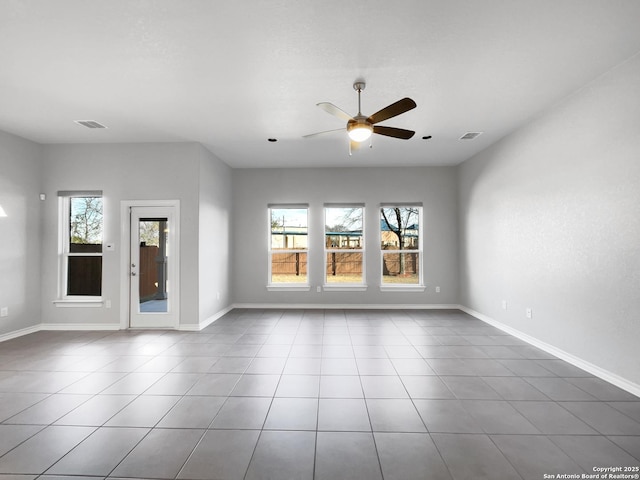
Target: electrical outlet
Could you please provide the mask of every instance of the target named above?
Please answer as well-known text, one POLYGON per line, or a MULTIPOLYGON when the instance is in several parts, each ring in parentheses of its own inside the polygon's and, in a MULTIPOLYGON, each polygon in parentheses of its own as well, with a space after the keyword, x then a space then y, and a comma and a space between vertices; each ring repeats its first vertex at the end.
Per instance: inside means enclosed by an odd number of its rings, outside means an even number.
POLYGON ((440 293, 441 289, 440 286, 436 286, 435 288, 435 292, 438 293, 440 293))
POLYGON ((507 310, 507 302, 506 300, 502 300, 502 308, 503 310, 507 310))
POLYGON ((531 308, 527 308, 526 311, 526 318, 531 319, 532 319, 532 310, 531 308))
POLYGON ((8 307, 2 307, 0 310, 0 317, 7 317, 9 313, 8 311, 8 307))
POLYGON ((316 289, 317 293, 321 293, 322 289, 322 287, 321 286, 317 286, 316 289))
POLYGON ((112 308, 112 305, 111 300, 106 300, 105 303, 105 308, 110 309, 108 308, 112 308))
POLYGON ((219 292, 216 292, 216 300, 220 300, 221 296, 221 292, 217 291, 219 292))

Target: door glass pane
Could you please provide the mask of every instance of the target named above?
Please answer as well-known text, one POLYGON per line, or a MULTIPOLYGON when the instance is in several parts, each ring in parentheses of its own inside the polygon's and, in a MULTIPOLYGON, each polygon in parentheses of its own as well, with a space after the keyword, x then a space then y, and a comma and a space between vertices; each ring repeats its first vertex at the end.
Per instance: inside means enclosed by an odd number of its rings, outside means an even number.
POLYGON ((167 218, 140 218, 138 230, 139 242, 139 260, 140 264, 138 270, 139 296, 140 304, 139 313, 168 313, 167 297, 168 273, 167 265, 168 261, 167 252, 167 245, 169 224, 167 218))

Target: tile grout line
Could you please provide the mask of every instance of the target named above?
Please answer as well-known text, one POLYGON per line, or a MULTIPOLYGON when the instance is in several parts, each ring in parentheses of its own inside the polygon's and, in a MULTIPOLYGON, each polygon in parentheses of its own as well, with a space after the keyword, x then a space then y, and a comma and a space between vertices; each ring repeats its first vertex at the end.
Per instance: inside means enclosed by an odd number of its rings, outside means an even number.
MULTIPOLYGON (((360 373, 360 368, 357 361, 354 360, 356 365, 356 369, 358 373, 358 377, 363 397, 363 401, 367 414, 368 422, 369 420, 370 433, 376 455, 377 463, 381 478, 382 480, 384 477, 384 472, 383 474, 382 464, 379 451, 374 433, 373 426, 370 413, 369 406, 362 381, 362 376, 360 373)), ((349 332, 349 338, 355 360, 355 350, 353 347, 353 343, 350 330, 350 326, 347 323, 347 329, 349 332)), ((386 355, 386 349, 385 352, 386 355)))

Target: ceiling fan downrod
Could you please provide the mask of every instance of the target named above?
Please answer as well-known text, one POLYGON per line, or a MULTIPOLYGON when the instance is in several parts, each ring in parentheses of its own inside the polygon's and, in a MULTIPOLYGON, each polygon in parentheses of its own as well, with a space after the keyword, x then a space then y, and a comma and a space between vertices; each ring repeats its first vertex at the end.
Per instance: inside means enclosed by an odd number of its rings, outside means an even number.
POLYGON ((355 82, 353 86, 354 90, 356 90, 358 94, 358 116, 362 116, 361 109, 361 92, 365 89, 366 85, 365 82, 355 82))
POLYGON ((369 139, 373 131, 373 127, 371 123, 361 112, 361 93, 365 86, 365 82, 355 82, 353 86, 358 94, 358 114, 347 122, 347 131, 351 140, 359 143, 369 139))

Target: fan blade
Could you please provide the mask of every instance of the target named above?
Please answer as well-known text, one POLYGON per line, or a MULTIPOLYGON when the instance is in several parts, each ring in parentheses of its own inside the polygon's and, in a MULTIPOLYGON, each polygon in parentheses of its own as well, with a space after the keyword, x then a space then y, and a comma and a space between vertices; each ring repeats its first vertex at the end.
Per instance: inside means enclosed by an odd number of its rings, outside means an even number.
POLYGON ((345 131, 344 127, 339 129, 335 129, 326 131, 318 132, 310 134, 304 135, 303 138, 307 138, 324 135, 325 134, 333 133, 339 131, 345 131))
POLYGON ((370 123, 375 124, 396 116, 406 112, 416 107, 416 103, 411 99, 406 97, 384 108, 373 114, 367 119, 370 123))
POLYGON ((347 122, 354 119, 352 117, 342 110, 336 106, 328 102, 323 102, 316 105, 321 108, 327 112, 347 122))
POLYGON ((413 131, 391 127, 381 126, 374 126, 373 131, 374 133, 382 135, 406 140, 412 138, 415 132, 413 131))

